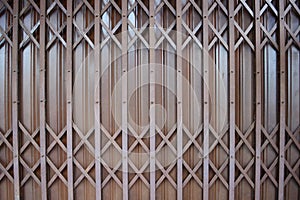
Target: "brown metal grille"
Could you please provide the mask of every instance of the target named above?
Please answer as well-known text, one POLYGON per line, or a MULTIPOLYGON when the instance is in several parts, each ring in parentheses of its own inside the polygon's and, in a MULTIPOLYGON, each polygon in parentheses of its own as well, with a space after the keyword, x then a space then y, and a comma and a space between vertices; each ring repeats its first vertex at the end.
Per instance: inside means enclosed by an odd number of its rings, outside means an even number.
POLYGON ((152 0, 148 1, 134 0, 108 0, 98 1, 76 0, 71 1, 49 0, 0 0, 0 199, 152 199, 300 199, 300 0, 294 0, 152 0))

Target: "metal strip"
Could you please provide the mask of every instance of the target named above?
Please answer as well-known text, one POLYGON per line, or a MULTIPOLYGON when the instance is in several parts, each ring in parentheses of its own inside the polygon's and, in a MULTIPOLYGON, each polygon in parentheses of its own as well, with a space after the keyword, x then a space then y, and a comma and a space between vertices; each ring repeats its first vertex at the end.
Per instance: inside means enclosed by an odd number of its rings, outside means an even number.
POLYGON ((19 17, 19 2, 18 0, 14 0, 13 15, 13 37, 12 58, 12 112, 12 118, 13 140, 13 159, 14 183, 14 198, 15 200, 19 200, 20 199, 20 195, 19 164, 19 146, 18 135, 19 135, 18 128, 19 130, 18 123, 18 69, 19 65, 18 60, 18 56, 19 50, 18 45, 18 41, 19 23, 18 25, 19 17))
POLYGON ((256 156, 255 161, 256 159, 255 166, 255 199, 258 200, 260 199, 260 179, 261 157, 260 159, 261 151, 261 99, 261 89, 262 85, 261 74, 262 67, 261 58, 261 51, 260 42, 261 38, 260 31, 260 1, 255 1, 255 50, 255 54, 256 60, 255 58, 256 70, 256 120, 256 124, 255 133, 256 131, 255 148, 256 156))
POLYGON ((155 76, 155 64, 154 45, 155 47, 154 22, 155 8, 154 1, 150 0, 149 4, 150 20, 149 18, 150 23, 149 42, 149 47, 150 75, 150 200, 155 200, 156 185, 155 182, 155 164, 156 160, 155 153, 155 142, 156 142, 155 138, 156 134, 155 125, 155 76))
POLYGON ((234 25, 234 1, 229 1, 229 10, 228 8, 229 14, 229 71, 230 69, 229 86, 230 89, 229 94, 230 103, 229 108, 229 121, 230 119, 229 126, 229 154, 230 158, 229 169, 229 199, 234 199, 235 187, 234 181, 235 177, 235 57, 234 42, 235 44, 234 33, 235 30, 234 25))
POLYGON ((209 69, 208 62, 209 64, 208 42, 208 3, 207 1, 203 1, 203 53, 203 73, 202 71, 203 79, 203 98, 204 102, 203 113, 203 135, 204 133, 203 142, 203 160, 204 158, 203 165, 203 200, 208 200, 209 198, 209 93, 208 89, 209 77, 209 69))
POLYGON ((67 102, 67 152, 68 182, 68 198, 69 200, 73 200, 73 153, 72 146, 73 148, 72 139, 73 130, 72 119, 72 39, 73 35, 72 20, 73 13, 72 8, 73 8, 72 1, 68 1, 67 4, 67 48, 66 52, 67 56, 66 61, 66 71, 67 69, 66 78, 67 102))
POLYGON ((102 193, 101 190, 101 162, 100 158, 101 154, 101 131, 100 126, 101 128, 100 107, 100 54, 100 31, 101 33, 100 26, 100 1, 95 1, 95 47, 94 52, 95 64, 95 83, 94 88, 95 86, 94 97, 95 103, 94 107, 95 121, 94 119, 95 126, 94 124, 95 130, 95 163, 96 189, 96 200, 101 200, 102 193))
POLYGON ((177 30, 176 45, 176 53, 177 76, 176 81, 177 79, 177 198, 178 200, 182 200, 183 196, 182 179, 182 130, 182 79, 182 20, 181 11, 182 7, 181 5, 182 1, 181 0, 177 0, 176 3, 176 11, 177 15, 176 26, 177 30))
POLYGON ((128 133, 127 118, 128 114, 127 89, 127 36, 127 19, 128 21, 127 14, 127 0, 122 0, 122 161, 122 165, 123 187, 123 200, 128 200, 128 147, 128 133))
POLYGON ((45 200, 47 199, 47 185, 46 152, 46 134, 45 125, 46 121, 45 114, 46 113, 45 106, 46 101, 45 86, 45 81, 46 59, 46 47, 45 49, 46 43, 46 2, 42 0, 40 2, 40 60, 39 85, 40 89, 39 93, 40 97, 40 143, 41 175, 41 185, 42 199, 45 200))
POLYGON ((284 198, 284 188, 285 182, 284 182, 285 152, 285 142, 286 110, 286 85, 285 81, 287 77, 286 74, 285 50, 285 46, 284 19, 284 1, 279 1, 279 25, 279 42, 280 48, 279 46, 280 62, 280 103, 280 125, 279 148, 279 179, 278 198, 279 200, 283 200, 284 198))

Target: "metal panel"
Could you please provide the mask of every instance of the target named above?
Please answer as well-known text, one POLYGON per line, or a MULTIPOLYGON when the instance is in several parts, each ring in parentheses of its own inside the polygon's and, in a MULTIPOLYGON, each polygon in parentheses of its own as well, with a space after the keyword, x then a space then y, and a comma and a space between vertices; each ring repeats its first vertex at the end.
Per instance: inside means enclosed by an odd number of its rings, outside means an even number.
POLYGON ((45 1, 31 0, 1 0, 0 8, 0 199, 206 199, 300 199, 300 94, 300 3, 296 0, 263 0, 259 1, 241 0, 156 0, 109 0, 97 1, 75 0, 49 0, 45 1))

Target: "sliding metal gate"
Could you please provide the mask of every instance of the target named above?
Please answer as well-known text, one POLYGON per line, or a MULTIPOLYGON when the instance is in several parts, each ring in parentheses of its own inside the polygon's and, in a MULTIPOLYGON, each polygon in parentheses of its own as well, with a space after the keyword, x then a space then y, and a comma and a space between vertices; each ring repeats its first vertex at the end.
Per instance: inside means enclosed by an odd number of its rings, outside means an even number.
POLYGON ((76 0, 72 1, 48 0, 0 0, 0 199, 106 199, 276 199, 300 199, 300 13, 300 0, 149 0, 106 0, 98 1, 76 0))

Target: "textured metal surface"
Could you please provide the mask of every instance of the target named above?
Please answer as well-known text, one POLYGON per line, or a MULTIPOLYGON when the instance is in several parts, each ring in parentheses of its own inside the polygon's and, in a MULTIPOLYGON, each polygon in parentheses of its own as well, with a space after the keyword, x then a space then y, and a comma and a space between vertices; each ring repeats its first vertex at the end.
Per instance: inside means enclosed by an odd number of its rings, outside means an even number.
POLYGON ((300 199, 300 0, 295 0, 156 0, 108 0, 98 1, 76 0, 71 1, 53 0, 0 0, 0 199, 162 199, 300 199))

